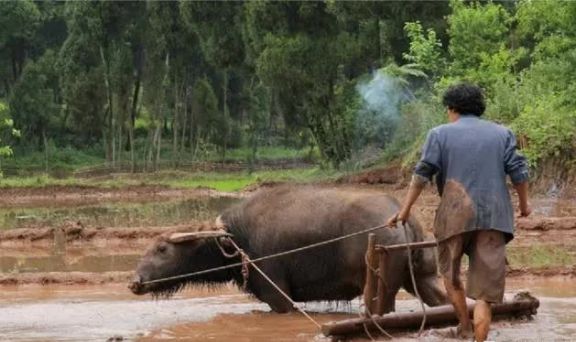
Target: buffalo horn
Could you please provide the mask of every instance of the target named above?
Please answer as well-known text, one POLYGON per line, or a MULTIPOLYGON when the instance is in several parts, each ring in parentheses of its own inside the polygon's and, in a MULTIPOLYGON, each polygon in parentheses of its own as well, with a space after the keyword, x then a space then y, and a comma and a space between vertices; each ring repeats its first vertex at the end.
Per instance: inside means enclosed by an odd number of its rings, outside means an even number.
POLYGON ((213 230, 209 231, 192 232, 186 233, 174 233, 168 238, 168 242, 177 243, 195 240, 199 239, 217 237, 232 236, 232 235, 223 230, 213 230))

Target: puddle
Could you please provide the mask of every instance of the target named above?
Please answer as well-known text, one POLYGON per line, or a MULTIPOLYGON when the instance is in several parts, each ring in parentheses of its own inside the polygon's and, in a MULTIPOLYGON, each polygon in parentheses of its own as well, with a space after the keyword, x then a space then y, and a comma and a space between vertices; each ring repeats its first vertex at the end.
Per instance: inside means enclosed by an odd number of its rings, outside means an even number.
MULTIPOLYGON (((0 292, 0 341, 103 341, 112 336, 121 336, 127 340, 153 341, 166 339, 180 341, 329 341, 319 335, 316 327, 298 313, 282 314, 271 313, 267 306, 239 292, 230 285, 219 289, 188 289, 171 300, 152 300, 148 297, 132 296, 122 284, 110 284, 99 286, 66 286, 50 285, 4 286, 0 292)), ((497 341, 569 341, 576 333, 576 290, 570 280, 550 279, 509 283, 509 289, 528 288, 539 297, 541 304, 538 314, 533 321, 501 322, 494 323, 490 338, 497 341)), ((305 308, 316 313, 311 315, 320 322, 356 317, 359 303, 356 299, 349 304, 310 303, 305 308)), ((397 302, 398 311, 418 310, 419 304, 414 299, 402 299, 397 302)), ((434 329, 426 332, 419 341, 444 341, 434 329)), ((405 341, 416 341, 415 334, 393 334, 405 341)))
POLYGON ((36 257, 29 256, 23 257, 12 257, 4 256, 0 257, 0 273, 25 273, 48 272, 99 272, 122 271, 133 271, 142 255, 134 254, 136 255, 93 255, 87 256, 55 255, 36 257))
POLYGON ((27 247, 9 248, 0 248, 0 273, 8 273, 12 274, 25 273, 50 272, 100 272, 123 271, 133 271, 142 255, 147 247, 148 243, 144 244, 136 244, 128 245, 117 248, 112 248, 104 246, 98 247, 56 245, 52 247, 34 248, 27 247))
POLYGON ((200 197, 190 199, 174 201, 105 203, 94 205, 86 205, 74 207, 60 207, 0 208, 0 229, 30 228, 39 227, 54 227, 70 222, 74 223, 81 222, 84 226, 101 227, 129 227, 175 225, 187 223, 191 221, 212 220, 222 211, 240 200, 236 198, 224 197, 215 198, 211 197, 200 197))

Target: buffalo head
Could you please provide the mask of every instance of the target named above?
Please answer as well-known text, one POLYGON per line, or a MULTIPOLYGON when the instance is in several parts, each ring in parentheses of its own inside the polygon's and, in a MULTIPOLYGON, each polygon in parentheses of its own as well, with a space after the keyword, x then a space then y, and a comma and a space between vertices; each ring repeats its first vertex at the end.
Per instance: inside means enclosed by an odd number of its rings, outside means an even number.
POLYGON ((224 265, 226 261, 214 240, 231 235, 222 229, 185 233, 176 233, 160 237, 145 254, 140 261, 136 269, 134 277, 128 288, 135 294, 140 295, 148 293, 158 296, 169 296, 181 289, 186 285, 195 283, 199 284, 206 283, 224 282, 230 280, 226 272, 214 272, 192 277, 178 277, 183 275, 224 265), (175 277, 177 279, 165 279, 175 277))

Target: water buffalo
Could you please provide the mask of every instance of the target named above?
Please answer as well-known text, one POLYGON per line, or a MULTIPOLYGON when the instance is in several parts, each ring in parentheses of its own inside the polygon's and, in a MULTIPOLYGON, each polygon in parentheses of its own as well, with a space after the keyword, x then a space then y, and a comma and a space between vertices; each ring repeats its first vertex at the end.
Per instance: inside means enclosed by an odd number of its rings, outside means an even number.
MULTIPOLYGON (((225 211, 217 220, 216 226, 231 235, 234 240, 252 259, 292 249, 381 225, 398 210, 399 204, 395 199, 378 191, 308 186, 285 185, 261 190, 243 202, 225 211)), ((367 243, 367 234, 358 236, 306 251, 260 262, 259 267, 296 302, 319 301, 348 301, 362 294, 365 278, 365 255, 367 243)), ((188 278, 156 283, 142 284, 148 281, 222 266, 240 261, 240 257, 223 256, 222 249, 231 254, 234 250, 216 231, 206 231, 199 234, 178 234, 160 238, 144 256, 137 267, 135 278, 129 287, 136 294, 152 293, 158 295, 169 295, 190 284, 213 284, 233 281, 239 285, 243 284, 243 276, 240 267, 229 269, 188 278), (220 248, 216 240, 221 242, 220 248)), ((430 306, 446 303, 445 295, 437 286, 435 261, 432 250, 412 251, 418 290, 424 301, 430 306)), ((394 311, 394 298, 401 287, 413 294, 408 265, 408 255, 406 251, 391 252, 391 261, 387 279, 389 290, 386 302, 386 312, 394 311)), ((286 312, 294 308, 259 274, 251 268, 245 289, 277 312, 286 312)), ((375 231, 378 243, 385 245, 424 240, 422 228, 415 219, 411 218, 408 223, 408 235, 406 239, 403 229, 383 229, 375 231)))

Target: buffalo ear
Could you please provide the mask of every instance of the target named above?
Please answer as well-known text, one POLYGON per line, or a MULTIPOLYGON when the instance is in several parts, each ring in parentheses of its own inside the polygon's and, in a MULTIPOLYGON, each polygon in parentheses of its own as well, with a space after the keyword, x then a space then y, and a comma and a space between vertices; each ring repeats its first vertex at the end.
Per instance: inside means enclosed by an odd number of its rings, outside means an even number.
POLYGON ((207 238, 229 237, 233 236, 227 232, 223 230, 213 230, 209 231, 205 231, 185 233, 174 233, 168 238, 168 242, 174 243, 178 243, 190 241, 207 238))

